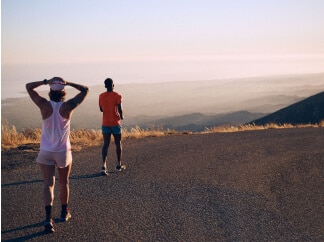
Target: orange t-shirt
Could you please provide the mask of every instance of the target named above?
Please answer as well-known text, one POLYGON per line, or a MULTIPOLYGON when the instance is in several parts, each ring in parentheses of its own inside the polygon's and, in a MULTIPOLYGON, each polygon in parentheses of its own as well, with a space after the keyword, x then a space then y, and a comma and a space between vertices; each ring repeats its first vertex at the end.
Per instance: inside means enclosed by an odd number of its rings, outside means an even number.
POLYGON ((118 93, 113 91, 111 92, 105 92, 100 94, 99 97, 99 105, 101 108, 103 112, 102 121, 102 125, 105 126, 117 126, 121 124, 120 117, 117 106, 119 104, 121 104, 122 98, 122 96, 118 93))

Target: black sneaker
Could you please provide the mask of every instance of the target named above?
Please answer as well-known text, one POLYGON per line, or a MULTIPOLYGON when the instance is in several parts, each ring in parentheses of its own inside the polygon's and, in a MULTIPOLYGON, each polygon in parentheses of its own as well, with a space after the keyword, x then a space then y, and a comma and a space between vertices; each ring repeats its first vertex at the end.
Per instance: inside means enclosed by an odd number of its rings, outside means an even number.
POLYGON ((107 171, 105 167, 102 167, 100 173, 102 176, 107 176, 108 174, 108 169, 107 171))
POLYGON ((54 223, 52 219, 49 220, 44 222, 44 228, 45 226, 44 232, 47 233, 54 233, 55 231, 54 227, 54 223))
POLYGON ((69 209, 65 210, 67 211, 62 211, 61 214, 60 221, 62 222, 66 222, 67 221, 72 217, 69 209))
POLYGON ((121 171, 126 169, 126 165, 117 165, 116 168, 117 171, 121 171))

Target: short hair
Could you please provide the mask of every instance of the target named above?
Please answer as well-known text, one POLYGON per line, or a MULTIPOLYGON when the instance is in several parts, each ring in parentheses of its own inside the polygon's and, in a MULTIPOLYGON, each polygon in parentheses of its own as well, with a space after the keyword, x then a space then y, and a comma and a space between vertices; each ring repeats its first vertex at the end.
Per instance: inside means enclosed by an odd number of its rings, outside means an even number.
POLYGON ((112 89, 114 85, 113 80, 110 78, 108 78, 104 81, 105 87, 106 88, 110 90, 112 90, 112 89))
POLYGON ((66 92, 64 90, 60 91, 56 91, 50 90, 49 95, 50 100, 54 101, 55 102, 61 102, 65 100, 65 98, 66 92))

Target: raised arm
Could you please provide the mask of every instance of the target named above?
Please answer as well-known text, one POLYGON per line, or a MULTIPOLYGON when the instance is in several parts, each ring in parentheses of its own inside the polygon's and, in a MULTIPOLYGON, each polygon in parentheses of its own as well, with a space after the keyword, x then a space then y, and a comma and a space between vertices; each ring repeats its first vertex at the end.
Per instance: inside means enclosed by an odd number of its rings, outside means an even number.
POLYGON ((77 107, 77 106, 81 104, 87 95, 89 90, 89 89, 87 86, 70 82, 69 82, 64 83, 68 86, 70 86, 80 91, 76 96, 66 102, 65 105, 68 110, 71 111, 77 107))
POLYGON ((26 84, 26 89, 30 97, 35 104, 40 108, 45 104, 43 103, 47 103, 47 99, 43 97, 40 96, 39 93, 34 90, 36 88, 42 85, 46 85, 47 84, 47 80, 45 79, 44 81, 40 81, 32 82, 26 84))

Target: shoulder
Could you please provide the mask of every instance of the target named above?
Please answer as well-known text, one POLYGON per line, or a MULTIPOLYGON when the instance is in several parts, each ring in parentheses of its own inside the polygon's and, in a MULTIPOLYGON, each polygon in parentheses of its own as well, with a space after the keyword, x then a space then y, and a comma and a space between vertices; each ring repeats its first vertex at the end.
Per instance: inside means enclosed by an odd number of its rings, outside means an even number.
POLYGON ((39 107, 41 111, 42 118, 45 119, 46 119, 52 115, 53 110, 53 106, 51 102, 52 101, 45 100, 44 101, 39 107))
POLYGON ((99 100, 105 98, 107 96, 107 92, 104 92, 99 95, 99 100))
POLYGON ((113 92, 115 96, 121 97, 122 95, 121 94, 117 92, 113 92))
POLYGON ((41 99, 40 99, 39 103, 39 107, 42 109, 51 109, 53 105, 52 106, 52 101, 48 100, 44 98, 43 98, 41 99))

